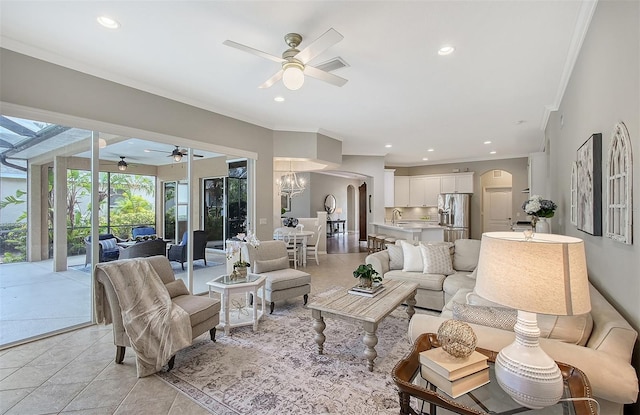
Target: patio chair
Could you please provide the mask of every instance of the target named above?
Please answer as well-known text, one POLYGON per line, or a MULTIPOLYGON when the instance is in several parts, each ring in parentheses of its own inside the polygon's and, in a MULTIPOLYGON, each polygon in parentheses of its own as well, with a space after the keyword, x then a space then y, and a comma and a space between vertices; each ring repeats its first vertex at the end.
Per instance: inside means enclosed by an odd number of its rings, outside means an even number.
POLYGON ((133 228, 132 229, 131 233, 132 239, 134 239, 139 236, 144 236, 155 235, 156 231, 154 227, 146 226, 137 226, 133 228))
MULTIPOLYGON (((120 251, 117 243, 125 241, 111 234, 101 234, 99 237, 99 257, 98 262, 106 262, 119 259, 119 255, 120 251)), ((92 257, 91 236, 84 237, 86 251, 85 266, 90 263, 91 263, 92 257)))
MULTIPOLYGON (((185 232, 179 245, 171 245, 167 253, 167 256, 170 261, 175 261, 180 262, 183 270, 184 270, 184 264, 187 260, 188 233, 185 232)), ((205 266, 207 265, 205 251, 207 241, 205 231, 201 230, 194 231, 193 244, 193 261, 203 259, 205 266)))

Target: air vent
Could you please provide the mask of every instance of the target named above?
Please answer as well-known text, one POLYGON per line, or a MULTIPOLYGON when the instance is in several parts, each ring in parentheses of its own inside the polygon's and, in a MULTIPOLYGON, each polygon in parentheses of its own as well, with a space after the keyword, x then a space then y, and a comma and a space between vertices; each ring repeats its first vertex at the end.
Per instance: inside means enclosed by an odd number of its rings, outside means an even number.
POLYGON ((330 60, 313 66, 319 69, 329 72, 334 71, 341 68, 351 66, 345 62, 341 57, 337 57, 335 58, 330 60))

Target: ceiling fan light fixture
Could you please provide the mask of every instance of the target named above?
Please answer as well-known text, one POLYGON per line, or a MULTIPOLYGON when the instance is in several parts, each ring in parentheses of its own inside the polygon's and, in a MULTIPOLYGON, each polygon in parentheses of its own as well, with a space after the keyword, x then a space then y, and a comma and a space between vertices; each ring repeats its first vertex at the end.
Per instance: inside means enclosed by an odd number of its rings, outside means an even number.
POLYGON ((120 155, 121 161, 118 162, 117 167, 118 165, 118 170, 122 171, 126 171, 128 166, 128 164, 124 161, 125 157, 120 155))
POLYGON ((283 74, 282 79, 283 83, 287 89, 292 90, 298 90, 303 86, 305 78, 303 73, 304 67, 301 63, 295 62, 287 62, 283 64, 283 74))
POLYGON ((175 148, 172 152, 171 156, 172 156, 174 161, 176 162, 180 162, 183 156, 182 152, 177 148, 175 148))

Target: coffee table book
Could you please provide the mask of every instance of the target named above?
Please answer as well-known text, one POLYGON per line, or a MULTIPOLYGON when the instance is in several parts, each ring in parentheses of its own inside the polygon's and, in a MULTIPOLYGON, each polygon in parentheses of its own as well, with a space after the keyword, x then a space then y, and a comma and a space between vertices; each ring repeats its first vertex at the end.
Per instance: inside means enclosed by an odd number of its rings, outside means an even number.
POLYGON ((359 295, 367 297, 373 297, 377 295, 385 290, 385 287, 381 284, 376 286, 371 289, 365 288, 359 286, 355 286, 348 290, 348 293, 351 294, 359 295))
POLYGON ((421 376, 427 381, 454 399, 465 394, 470 391, 490 382, 488 365, 487 367, 469 375, 451 381, 437 373, 427 366, 421 365, 421 376))
POLYGON ((482 370, 488 367, 487 358, 484 354, 475 351, 469 356, 465 358, 457 358, 451 355, 439 347, 423 351, 419 353, 419 360, 422 366, 425 366, 449 381, 454 381, 461 378, 482 370))

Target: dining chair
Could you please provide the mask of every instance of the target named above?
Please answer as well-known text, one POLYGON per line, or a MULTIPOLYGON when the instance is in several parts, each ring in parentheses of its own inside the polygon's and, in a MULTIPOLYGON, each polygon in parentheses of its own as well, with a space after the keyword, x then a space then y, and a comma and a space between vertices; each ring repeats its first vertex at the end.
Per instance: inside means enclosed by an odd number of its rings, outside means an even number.
POLYGON ((274 233, 275 239, 284 241, 286 246, 289 257, 289 261, 293 263, 294 269, 297 269, 299 253, 301 249, 301 241, 296 236, 296 231, 291 228, 277 228, 274 233))
POLYGON ((316 233, 308 240, 306 248, 307 258, 311 257, 313 253, 313 256, 318 266, 319 265, 318 250, 320 238, 323 228, 321 224, 317 228, 316 233))

